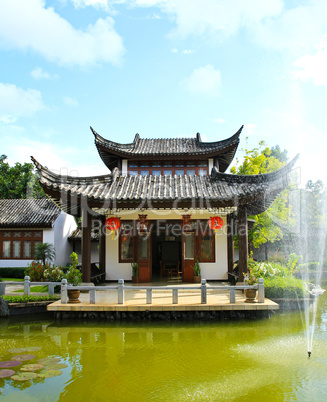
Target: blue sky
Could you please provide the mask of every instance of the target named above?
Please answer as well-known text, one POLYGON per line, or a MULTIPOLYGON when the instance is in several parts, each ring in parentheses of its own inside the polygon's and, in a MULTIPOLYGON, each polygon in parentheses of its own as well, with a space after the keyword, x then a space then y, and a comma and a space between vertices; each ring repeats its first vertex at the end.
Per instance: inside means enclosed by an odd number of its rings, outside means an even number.
POLYGON ((300 152, 298 166, 302 185, 309 179, 327 181, 323 166, 326 151, 327 39, 327 2, 323 0, 283 1, 279 0, 124 0, 0 0, 0 123, 1 153, 8 156, 10 163, 29 161, 30 154, 52 170, 80 176, 102 174, 107 172, 97 153, 90 125, 103 137, 119 142, 132 142, 137 131, 142 138, 191 137, 200 131, 203 141, 214 141, 230 137, 244 124, 240 147, 253 148, 262 139, 270 146, 278 145, 288 150, 290 159, 300 152))

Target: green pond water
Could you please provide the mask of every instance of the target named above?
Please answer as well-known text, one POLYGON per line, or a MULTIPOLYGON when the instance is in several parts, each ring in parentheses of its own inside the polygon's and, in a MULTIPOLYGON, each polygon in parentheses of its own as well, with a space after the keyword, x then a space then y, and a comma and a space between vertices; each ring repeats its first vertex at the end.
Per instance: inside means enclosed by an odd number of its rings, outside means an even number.
MULTIPOLYGON (((36 357, 22 364, 35 363, 40 359, 48 357, 57 358, 68 367, 60 368, 61 375, 48 378, 37 378, 22 382, 8 378, 0 379, 0 400, 7 401, 152 401, 217 401, 222 400, 245 401, 327 401, 327 297, 326 293, 319 298, 312 357, 307 357, 307 340, 300 313, 275 314, 270 320, 197 323, 131 323, 57 322, 35 316, 33 320, 2 319, 0 323, 0 356, 3 362, 18 354, 32 354, 36 357), (40 350, 12 353, 9 349, 35 347, 40 350)), ((14 371, 19 372, 19 366, 14 371)))

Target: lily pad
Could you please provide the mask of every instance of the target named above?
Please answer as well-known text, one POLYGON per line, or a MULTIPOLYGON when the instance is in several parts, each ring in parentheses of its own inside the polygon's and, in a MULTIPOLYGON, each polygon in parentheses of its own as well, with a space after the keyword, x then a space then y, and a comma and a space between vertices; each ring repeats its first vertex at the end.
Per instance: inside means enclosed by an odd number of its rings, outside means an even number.
POLYGON ((17 348, 9 349, 8 352, 11 353, 18 353, 33 352, 41 350, 41 347, 25 347, 23 348, 17 348))
POLYGON ((65 368, 69 367, 68 366, 67 364, 63 363, 47 363, 49 364, 44 364, 45 368, 49 370, 59 370, 65 368))
POLYGON ((43 358, 38 360, 39 363, 44 364, 53 363, 60 362, 60 358, 53 358, 47 357, 49 358, 43 358))
POLYGON ((0 368, 7 368, 14 367, 18 366, 22 364, 20 361, 4 361, 0 362, 0 368))
POLYGON ((15 371, 8 369, 2 369, 4 370, 0 370, 0 378, 4 378, 9 377, 15 374, 15 371))
POLYGON ((37 378, 38 376, 38 374, 37 373, 29 372, 21 372, 17 374, 12 376, 11 379, 19 381, 25 381, 37 378))
POLYGON ((20 369, 22 371, 26 372, 30 372, 42 369, 44 368, 44 365, 40 364, 25 364, 27 365, 23 365, 20 369))
POLYGON ((26 361, 34 359, 36 357, 35 355, 27 354, 25 355, 18 355, 11 358, 11 360, 26 361))
POLYGON ((54 370, 48 369, 50 370, 45 370, 37 375, 39 376, 38 377, 42 378, 46 378, 58 376, 62 374, 63 373, 59 370, 54 370))

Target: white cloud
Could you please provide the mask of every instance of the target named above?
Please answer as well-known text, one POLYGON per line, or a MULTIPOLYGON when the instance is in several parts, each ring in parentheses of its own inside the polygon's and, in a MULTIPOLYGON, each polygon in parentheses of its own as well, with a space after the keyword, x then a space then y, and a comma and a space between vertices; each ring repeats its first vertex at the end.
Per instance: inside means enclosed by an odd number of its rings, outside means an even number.
POLYGON ((178 49, 174 48, 170 50, 172 51, 170 52, 174 53, 178 53, 178 49))
POLYGON ((50 79, 51 77, 51 75, 46 71, 39 67, 37 67, 30 72, 31 76, 36 79, 50 79))
POLYGON ((218 96, 221 83, 221 74, 219 70, 215 70, 211 64, 206 66, 195 69, 189 77, 182 81, 182 85, 189 91, 196 94, 200 94, 210 96, 218 96))
POLYGON ((76 147, 65 145, 65 147, 48 142, 29 139, 27 135, 16 128, 11 130, 15 135, 10 136, 3 138, 6 145, 4 152, 8 157, 8 162, 12 165, 17 162, 23 163, 26 162, 31 162, 30 156, 34 156, 38 162, 47 167, 51 170, 57 173, 66 174, 74 176, 89 176, 107 174, 110 172, 99 159, 94 152, 94 148, 87 150, 79 150, 76 154, 76 147), (88 161, 89 164, 81 165, 81 160, 88 161), (94 161, 92 160, 95 155, 94 161))
POLYGON ((131 4, 135 6, 148 7, 154 6, 159 7, 161 11, 167 13, 176 23, 176 29, 174 29, 173 34, 184 38, 191 35, 218 34, 226 36, 234 34, 241 28, 255 25, 266 18, 279 15, 283 8, 283 4, 282 0, 246 0, 234 0, 232 6, 230 0, 135 0, 131 0, 131 4))
POLYGON ((298 59, 293 63, 295 67, 300 68, 293 73, 293 77, 302 81, 313 80, 314 85, 318 86, 320 85, 327 86, 327 36, 325 36, 320 43, 320 44, 316 53, 312 55, 306 55, 298 59))
POLYGON ((220 118, 216 118, 212 120, 216 123, 225 123, 226 122, 225 119, 220 118))
POLYGON ((43 0, 1 0, 0 5, 0 46, 7 48, 18 48, 24 50, 30 50, 39 53, 48 60, 64 65, 74 65, 87 66, 102 62, 109 62, 117 65, 121 60, 124 50, 122 39, 114 29, 114 20, 110 17, 97 20, 94 25, 89 25, 85 30, 75 29, 67 20, 63 18, 51 7, 46 8, 43 0))
POLYGON ((92 6, 96 8, 101 8, 105 10, 109 10, 109 5, 107 0, 71 0, 75 8, 83 8, 88 6, 92 6))
POLYGON ((63 96, 63 101, 66 105, 76 107, 78 106, 78 101, 74 98, 70 98, 72 97, 65 96, 64 98, 63 96))
POLYGON ((186 49, 181 52, 186 55, 195 53, 195 50, 191 49, 186 49))
POLYGON ((30 116, 39 111, 45 108, 42 99, 41 92, 37 90, 33 89, 29 89, 25 90, 12 84, 8 84, 0 83, 0 120, 5 123, 10 123, 14 122, 17 118, 25 116, 30 116))

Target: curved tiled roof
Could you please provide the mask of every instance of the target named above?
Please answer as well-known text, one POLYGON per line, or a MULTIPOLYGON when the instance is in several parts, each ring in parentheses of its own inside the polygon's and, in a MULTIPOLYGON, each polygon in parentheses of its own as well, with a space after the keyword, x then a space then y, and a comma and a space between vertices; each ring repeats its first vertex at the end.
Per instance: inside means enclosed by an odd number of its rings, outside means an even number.
POLYGON ((55 221, 58 217, 61 211, 51 200, 47 198, 41 199, 4 199, 0 200, 0 228, 8 228, 12 227, 21 228, 26 227, 31 228, 52 227, 55 221))
POLYGON ((177 207, 187 203, 198 208, 221 207, 228 206, 247 205, 250 213, 257 214, 267 209, 281 191, 288 186, 288 175, 297 158, 277 171, 266 174, 243 176, 221 173, 214 168, 210 176, 120 176, 118 169, 114 170, 113 174, 105 176, 106 180, 101 181, 98 177, 89 177, 88 180, 70 177, 62 181, 62 177, 51 172, 34 161, 40 173, 40 182, 46 193, 58 200, 76 200, 71 202, 76 205, 81 198, 87 199, 93 207, 102 208, 136 208, 142 206, 146 208, 162 208, 164 204, 177 207))
POLYGON ((152 157, 157 159, 161 157, 167 158, 180 157, 212 157, 217 156, 219 160, 220 171, 225 171, 232 161, 239 143, 239 137, 243 128, 243 125, 234 135, 227 139, 214 142, 202 142, 200 134, 198 132, 195 138, 176 138, 154 139, 144 139, 140 138, 139 134, 136 134, 133 142, 128 144, 122 144, 108 140, 99 135, 92 127, 90 127, 95 139, 95 143, 101 158, 108 168, 112 169, 118 157, 130 159, 134 159, 148 157, 152 157))

